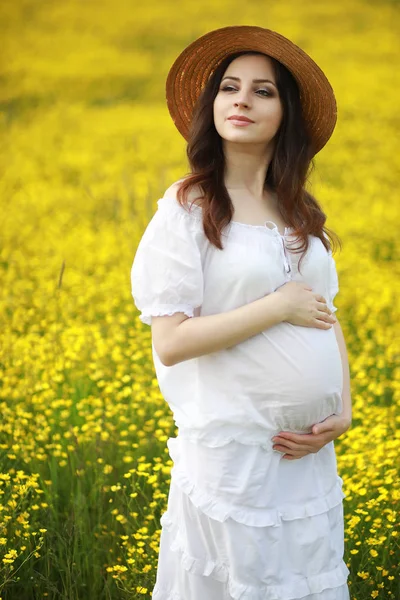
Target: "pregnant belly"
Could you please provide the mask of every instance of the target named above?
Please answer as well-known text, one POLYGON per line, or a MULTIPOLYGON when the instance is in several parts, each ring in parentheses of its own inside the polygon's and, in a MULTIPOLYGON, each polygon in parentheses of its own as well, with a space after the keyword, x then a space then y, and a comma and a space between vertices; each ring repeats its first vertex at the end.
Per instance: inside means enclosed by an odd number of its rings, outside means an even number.
POLYGON ((271 328, 254 337, 248 348, 243 347, 243 353, 250 358, 249 349, 253 358, 252 362, 256 381, 261 381, 263 386, 268 383, 268 391, 290 399, 291 403, 301 403, 305 400, 318 401, 324 394, 336 391, 341 391, 343 380, 341 358, 339 348, 333 328, 326 330, 296 326, 285 322, 271 328))
POLYGON ((243 423, 251 422, 267 428, 297 432, 310 432, 313 424, 321 421, 332 414, 341 412, 343 376, 341 358, 339 348, 333 328, 326 330, 302 327, 283 322, 229 349, 225 353, 208 356, 220 363, 220 369, 214 364, 215 372, 219 373, 214 382, 214 390, 219 389, 221 401, 225 405, 226 415, 243 423))

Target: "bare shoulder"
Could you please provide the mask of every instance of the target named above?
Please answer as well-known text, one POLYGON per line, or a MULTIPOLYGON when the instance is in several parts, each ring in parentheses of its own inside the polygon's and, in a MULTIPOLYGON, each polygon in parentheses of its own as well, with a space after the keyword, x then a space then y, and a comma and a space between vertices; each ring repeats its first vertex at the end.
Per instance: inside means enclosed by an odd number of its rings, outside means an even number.
MULTIPOLYGON (((196 205, 201 206, 201 199, 203 194, 199 186, 195 186, 190 189, 188 196, 188 200, 191 205, 193 201, 196 205)), ((177 199, 177 194, 181 184, 185 178, 183 178, 173 183, 165 192, 164 196, 170 197, 176 199, 177 199)))

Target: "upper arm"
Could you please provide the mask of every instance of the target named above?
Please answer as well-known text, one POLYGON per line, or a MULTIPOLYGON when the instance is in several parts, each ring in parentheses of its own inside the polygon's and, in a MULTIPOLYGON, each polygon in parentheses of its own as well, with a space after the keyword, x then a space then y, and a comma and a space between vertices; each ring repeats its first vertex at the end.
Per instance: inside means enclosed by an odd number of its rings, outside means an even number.
MULTIPOLYGON (((164 202, 158 203, 158 209, 148 225, 138 245, 131 270, 131 291, 136 306, 140 312, 139 318, 144 323, 151 326, 154 347, 160 359, 165 364, 169 361, 171 341, 174 337, 174 330, 187 318, 193 317, 195 309, 201 306, 203 301, 203 281, 202 258, 200 249, 202 237, 201 229, 188 213, 178 203, 164 202)), ((177 183, 167 189, 164 195, 166 198, 168 190, 176 190, 177 183)))

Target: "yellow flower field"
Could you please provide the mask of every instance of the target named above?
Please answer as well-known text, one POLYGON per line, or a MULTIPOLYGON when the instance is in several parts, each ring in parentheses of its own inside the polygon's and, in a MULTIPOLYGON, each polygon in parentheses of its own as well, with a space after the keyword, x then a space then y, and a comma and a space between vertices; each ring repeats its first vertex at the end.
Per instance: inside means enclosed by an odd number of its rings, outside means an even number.
POLYGON ((160 529, 159 518, 165 509, 171 465, 165 443, 176 431, 168 408, 160 393, 152 365, 150 328, 139 321, 130 293, 130 269, 137 244, 165 189, 187 172, 185 144, 168 115, 164 90, 166 75, 175 57, 187 44, 209 30, 232 24, 259 25, 277 30, 304 48, 323 68, 334 87, 338 103, 338 124, 330 142, 317 157, 311 187, 328 216, 327 225, 341 236, 344 248, 335 256, 341 288, 335 302, 347 342, 352 379, 354 425, 336 444, 339 473, 345 482, 346 554, 352 600, 400 600, 400 435, 399 302, 400 290, 399 185, 400 153, 398 143, 400 92, 399 3, 395 1, 341 0, 332 3, 319 0, 272 0, 264 4, 253 0, 156 1, 139 5, 127 0, 45 2, 19 0, 0 4, 2 48, 0 102, 1 149, 0 344, 0 600, 85 600, 150 598, 155 576, 160 529))

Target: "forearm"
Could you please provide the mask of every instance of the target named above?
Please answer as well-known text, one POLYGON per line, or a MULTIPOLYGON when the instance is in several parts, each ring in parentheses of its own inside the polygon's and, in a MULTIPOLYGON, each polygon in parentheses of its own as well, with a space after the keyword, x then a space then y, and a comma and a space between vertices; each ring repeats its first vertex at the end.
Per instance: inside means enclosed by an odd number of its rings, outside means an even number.
POLYGON ((340 352, 343 371, 343 384, 342 395, 343 407, 341 415, 343 417, 351 423, 352 417, 352 405, 351 394, 350 373, 347 349, 342 329, 338 320, 333 326, 337 340, 340 352))
POLYGON ((284 320, 284 314, 281 300, 278 294, 272 293, 267 296, 233 310, 213 315, 195 317, 186 319, 174 330, 174 334, 171 338, 167 354, 169 366, 173 365, 186 360, 226 349, 239 343, 284 320))

